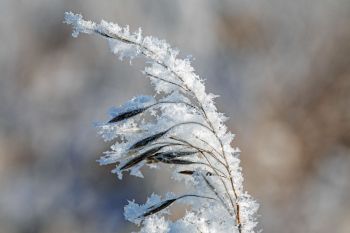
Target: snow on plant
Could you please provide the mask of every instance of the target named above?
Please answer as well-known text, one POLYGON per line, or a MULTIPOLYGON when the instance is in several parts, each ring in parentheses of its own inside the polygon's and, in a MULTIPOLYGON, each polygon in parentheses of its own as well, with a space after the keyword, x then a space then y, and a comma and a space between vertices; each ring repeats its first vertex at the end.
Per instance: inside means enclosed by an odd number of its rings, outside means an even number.
POLYGON ((223 123, 226 119, 222 114, 217 112, 214 102, 215 95, 206 93, 203 81, 194 71, 189 59, 181 59, 177 57, 178 51, 171 48, 165 41, 149 36, 143 37, 140 29, 132 34, 129 30, 129 26, 121 27, 117 24, 107 22, 102 20, 99 24, 89 21, 85 21, 81 15, 66 12, 64 22, 73 26, 73 37, 77 37, 79 33, 96 34, 108 40, 112 52, 118 55, 120 59, 126 58, 131 59, 142 56, 146 58, 148 62, 143 72, 149 78, 156 92, 155 97, 147 96, 141 96, 134 98, 123 105, 110 111, 112 116, 108 122, 99 125, 100 133, 106 141, 116 142, 99 160, 99 164, 116 164, 115 172, 121 180, 124 173, 128 172, 133 176, 143 177, 140 169, 145 165, 156 167, 160 164, 172 166, 174 179, 182 181, 189 186, 190 193, 179 195, 167 193, 164 198, 154 194, 150 196, 145 204, 141 205, 129 201, 124 213, 126 219, 142 227, 140 232, 154 233, 169 232, 200 232, 211 233, 218 232, 222 233, 229 232, 255 232, 257 204, 243 189, 242 185, 243 179, 241 171, 239 156, 239 149, 230 146, 234 136, 229 132, 223 123), (166 219, 168 208, 176 202, 181 202, 191 205, 191 209, 180 219, 173 222, 166 219))

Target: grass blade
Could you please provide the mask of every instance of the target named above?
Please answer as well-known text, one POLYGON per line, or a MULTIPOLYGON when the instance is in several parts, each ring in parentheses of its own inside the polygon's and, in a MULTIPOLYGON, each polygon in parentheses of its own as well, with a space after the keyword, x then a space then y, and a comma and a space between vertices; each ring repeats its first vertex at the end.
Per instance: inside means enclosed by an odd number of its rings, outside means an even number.
POLYGON ((109 121, 107 122, 110 123, 116 123, 123 120, 130 118, 139 114, 146 110, 148 108, 138 108, 140 109, 136 109, 125 112, 118 115, 113 118, 109 121))
POLYGON ((179 159, 165 158, 161 156, 156 156, 158 157, 154 157, 155 160, 163 163, 170 164, 185 165, 194 164, 198 164, 198 162, 188 161, 190 160, 179 159))
POLYGON ((188 195, 183 195, 176 198, 173 198, 165 200, 148 208, 146 212, 141 215, 140 217, 146 217, 150 215, 154 214, 166 208, 172 204, 176 201, 183 198, 190 197, 204 198, 213 200, 217 200, 215 198, 203 196, 198 195, 194 194, 186 194, 188 195))
POLYGON ((139 148, 145 146, 150 143, 160 138, 165 135, 168 131, 168 130, 164 131, 163 131, 154 135, 147 137, 139 141, 132 145, 129 149, 131 150, 139 148))
MULTIPOLYGON (((192 175, 196 172, 194 171, 188 170, 185 170, 177 172, 184 175, 192 175)), ((206 174, 204 175, 209 176, 213 176, 214 174, 210 172, 206 172, 206 174)))
POLYGON ((171 198, 173 199, 169 199, 161 202, 148 208, 147 213, 146 211, 143 215, 142 213, 142 217, 145 217, 156 213, 164 209, 169 206, 179 198, 171 198))
POLYGON ((185 156, 192 155, 198 153, 198 151, 176 151, 178 152, 174 151, 176 152, 165 152, 161 154, 162 157, 172 159, 170 158, 175 158, 185 156))
POLYGON ((159 146, 154 148, 153 148, 146 151, 142 153, 136 157, 130 160, 124 165, 120 168, 120 170, 124 170, 130 168, 135 165, 153 155, 164 147, 165 146, 159 146))

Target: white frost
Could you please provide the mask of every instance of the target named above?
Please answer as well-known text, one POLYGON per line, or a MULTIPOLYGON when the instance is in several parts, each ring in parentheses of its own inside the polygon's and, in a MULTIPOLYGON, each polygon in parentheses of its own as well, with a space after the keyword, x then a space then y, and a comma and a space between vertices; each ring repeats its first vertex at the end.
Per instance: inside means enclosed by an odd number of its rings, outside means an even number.
POLYGON ((72 25, 73 29, 72 37, 77 37, 79 33, 96 34, 102 36, 108 40, 111 51, 121 59, 125 58, 132 59, 139 56, 147 57, 148 62, 143 72, 151 81, 157 94, 155 98, 146 96, 139 96, 118 107, 110 110, 111 118, 123 116, 121 120, 112 123, 99 123, 98 127, 101 135, 106 140, 115 142, 110 151, 106 152, 99 161, 101 165, 115 163, 117 168, 113 170, 121 180, 123 172, 129 172, 133 176, 143 177, 140 169, 146 164, 154 168, 160 163, 165 163, 174 168, 174 179, 182 181, 194 187, 195 193, 190 197, 180 198, 179 201, 191 205, 192 209, 181 218, 174 222, 166 219, 164 214, 168 213, 167 201, 175 196, 170 193, 163 201, 159 196, 152 194, 144 205, 137 204, 133 201, 126 206, 124 214, 126 219, 141 226, 141 233, 170 232, 174 233, 211 232, 225 233, 240 232, 255 232, 258 205, 244 190, 242 185, 243 179, 239 157, 239 149, 231 146, 234 135, 228 131, 224 123, 227 118, 222 113, 218 113, 213 100, 218 96, 206 93, 203 80, 196 74, 190 60, 178 58, 178 50, 171 48, 169 44, 162 40, 149 36, 143 37, 140 29, 132 34, 128 26, 122 27, 117 24, 107 22, 102 20, 99 24, 84 20, 81 15, 68 12, 65 16, 65 23, 72 25), (151 215, 142 216, 151 208, 155 208, 151 215), (143 153, 150 149, 157 149, 153 154, 143 153), (132 110, 143 109, 134 114, 132 110))

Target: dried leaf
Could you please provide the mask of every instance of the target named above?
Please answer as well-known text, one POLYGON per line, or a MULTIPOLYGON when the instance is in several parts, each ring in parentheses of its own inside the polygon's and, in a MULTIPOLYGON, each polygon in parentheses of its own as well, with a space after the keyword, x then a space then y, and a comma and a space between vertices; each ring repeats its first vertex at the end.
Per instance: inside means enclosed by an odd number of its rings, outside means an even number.
POLYGON ((136 157, 130 160, 124 165, 120 168, 120 170, 124 170, 129 168, 137 164, 148 157, 149 157, 153 155, 164 147, 165 146, 159 146, 148 150, 142 153, 136 157))
POLYGON ((167 163, 172 164, 185 165, 192 164, 196 164, 197 162, 190 161, 181 159, 173 159, 171 160, 167 163))
POLYGON ((215 188, 210 182, 203 174, 202 176, 205 182, 212 191, 213 191, 217 196, 218 194, 215 188))
POLYGON ((177 151, 173 152, 167 152, 161 153, 161 156, 165 158, 175 158, 183 156, 186 156, 198 153, 198 151, 177 151))
POLYGON ((166 158, 159 156, 160 157, 156 156, 158 157, 154 157, 154 159, 160 162, 170 164, 175 164, 182 165, 195 164, 199 162, 188 161, 190 160, 179 159, 176 159, 166 158))
POLYGON ((139 148, 145 146, 150 143, 156 140, 165 135, 168 131, 168 130, 164 131, 163 131, 154 135, 150 136, 139 141, 132 145, 129 149, 131 150, 139 148))
MULTIPOLYGON (((184 171, 179 171, 180 174, 187 175, 192 175, 196 172, 195 171, 187 170, 182 170, 184 171)), ((214 174, 210 172, 206 172, 206 176, 213 176, 214 174)))
POLYGON ((173 198, 163 201, 148 208, 146 212, 139 217, 145 217, 156 213, 166 208, 176 201, 183 198, 190 197, 204 198, 208 199, 215 200, 215 198, 209 197, 193 194, 186 194, 188 195, 183 195, 176 198, 173 198))
POLYGON ((193 175, 194 173, 194 171, 186 170, 178 172, 181 174, 188 175, 193 175))
POLYGON ((115 123, 129 118, 137 115, 141 113, 147 109, 148 108, 138 108, 140 109, 136 109, 125 112, 118 115, 111 119, 108 123, 115 123))
POLYGON ((145 217, 156 213, 164 209, 169 206, 179 198, 172 198, 174 199, 169 199, 161 202, 148 208, 147 212, 146 212, 141 216, 144 217, 145 217))

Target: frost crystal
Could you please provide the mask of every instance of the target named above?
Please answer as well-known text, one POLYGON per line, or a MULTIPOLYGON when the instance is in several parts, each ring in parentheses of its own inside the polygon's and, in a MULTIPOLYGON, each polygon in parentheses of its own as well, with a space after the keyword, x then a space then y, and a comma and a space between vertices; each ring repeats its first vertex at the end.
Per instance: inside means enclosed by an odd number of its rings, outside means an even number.
POLYGON ((195 193, 179 195, 167 194, 165 198, 152 194, 144 205, 137 204, 133 201, 126 206, 124 214, 126 219, 141 226, 141 233, 180 232, 211 232, 229 233, 236 232, 255 232, 258 205, 248 194, 243 191, 241 170, 238 149, 231 146, 234 135, 229 132, 224 124, 226 117, 222 114, 217 112, 214 102, 215 95, 206 93, 203 80, 195 73, 189 59, 178 59, 178 51, 171 48, 165 41, 149 36, 143 37, 140 29, 136 32, 130 34, 129 27, 123 27, 102 20, 99 24, 84 20, 81 15, 68 12, 65 16, 65 23, 72 25, 73 29, 72 37, 77 37, 80 33, 97 34, 108 40, 111 51, 121 59, 126 58, 132 59, 141 55, 150 61, 143 72, 149 78, 156 92, 156 97, 141 96, 134 98, 121 106, 110 110, 111 119, 107 122, 98 124, 99 131, 103 138, 109 141, 113 140, 116 144, 98 160, 100 164, 116 164, 115 172, 121 180, 123 173, 128 172, 133 176, 143 177, 140 169, 145 165, 156 167, 160 164, 167 164, 173 168, 173 179, 183 181, 195 188, 195 193), (183 202, 192 206, 191 211, 187 212, 183 217, 173 222, 164 217, 168 213, 168 207, 177 202, 183 202))

